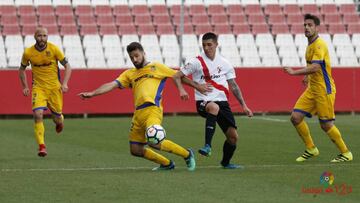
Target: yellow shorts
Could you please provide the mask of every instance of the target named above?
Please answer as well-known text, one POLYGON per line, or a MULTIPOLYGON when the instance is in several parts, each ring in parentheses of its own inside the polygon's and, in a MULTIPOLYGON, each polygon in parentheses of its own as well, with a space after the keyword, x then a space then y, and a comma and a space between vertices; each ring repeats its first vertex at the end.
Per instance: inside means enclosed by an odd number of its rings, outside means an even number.
POLYGON ((334 106, 335 100, 335 93, 325 95, 320 95, 314 94, 307 90, 300 97, 297 101, 294 108, 293 112, 300 112, 304 114, 308 117, 313 117, 311 116, 317 114, 320 121, 320 122, 324 122, 331 121, 335 120, 334 106))
POLYGON ((53 115, 60 116, 62 115, 63 99, 63 95, 61 89, 51 89, 33 88, 32 91, 32 110, 34 111, 40 109, 41 109, 45 110, 49 108, 53 115))
POLYGON ((146 144, 147 142, 145 134, 146 129, 150 126, 156 124, 161 125, 163 116, 163 112, 162 108, 160 108, 154 105, 155 106, 151 106, 141 109, 135 111, 133 116, 129 135, 129 139, 130 143, 137 143, 146 144))

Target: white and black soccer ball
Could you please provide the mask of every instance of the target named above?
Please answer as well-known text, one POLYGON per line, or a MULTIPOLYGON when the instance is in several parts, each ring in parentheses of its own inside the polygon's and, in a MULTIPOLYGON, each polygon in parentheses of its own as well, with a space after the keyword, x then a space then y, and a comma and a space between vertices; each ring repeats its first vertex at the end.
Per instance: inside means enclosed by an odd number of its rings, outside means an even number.
POLYGON ((159 125, 153 125, 147 128, 145 133, 147 140, 148 143, 154 144, 158 144, 162 142, 165 138, 166 137, 166 133, 163 127, 159 125))

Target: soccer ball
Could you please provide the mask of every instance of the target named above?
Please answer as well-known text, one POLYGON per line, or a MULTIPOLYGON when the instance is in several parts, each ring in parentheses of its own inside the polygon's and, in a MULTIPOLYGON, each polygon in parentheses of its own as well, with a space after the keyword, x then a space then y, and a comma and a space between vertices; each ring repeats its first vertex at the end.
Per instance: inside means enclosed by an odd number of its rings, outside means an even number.
POLYGON ((166 137, 166 133, 163 127, 159 125, 152 125, 146 129, 146 133, 145 133, 147 140, 148 143, 154 144, 158 144, 162 142, 165 138, 166 137))

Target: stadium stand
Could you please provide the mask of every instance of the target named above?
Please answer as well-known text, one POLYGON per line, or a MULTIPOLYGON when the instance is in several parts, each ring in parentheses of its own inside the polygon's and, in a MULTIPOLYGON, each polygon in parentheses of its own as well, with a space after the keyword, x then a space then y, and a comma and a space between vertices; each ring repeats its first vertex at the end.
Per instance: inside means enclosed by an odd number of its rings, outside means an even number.
POLYGON ((23 48, 35 43, 32 36, 36 26, 41 25, 48 28, 50 41, 58 45, 66 54, 75 68, 124 68, 133 66, 126 53, 126 45, 132 41, 140 41, 144 46, 150 60, 156 60, 167 64, 172 67, 178 67, 181 61, 185 62, 189 58, 199 53, 201 46, 199 39, 204 32, 213 31, 219 34, 219 51, 237 67, 277 67, 285 65, 298 66, 305 65, 304 54, 306 47, 306 39, 303 34, 303 14, 309 12, 319 15, 322 21, 321 30, 321 36, 327 41, 333 66, 359 66, 360 54, 360 18, 357 9, 358 4, 351 0, 186 0, 184 10, 184 25, 182 41, 180 37, 181 0, 1 0, 0 5, 0 26, 1 30, 0 49, 0 68, 18 68, 23 48), (183 48, 183 59, 179 58, 181 40, 183 48))

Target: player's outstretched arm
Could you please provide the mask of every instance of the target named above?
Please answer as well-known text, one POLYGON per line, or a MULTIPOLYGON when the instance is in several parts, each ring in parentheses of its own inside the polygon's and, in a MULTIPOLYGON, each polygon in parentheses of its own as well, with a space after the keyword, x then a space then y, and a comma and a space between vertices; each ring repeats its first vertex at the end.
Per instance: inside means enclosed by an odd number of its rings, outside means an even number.
POLYGON ((65 69, 64 78, 64 79, 62 83, 62 90, 63 92, 67 92, 69 90, 68 83, 69 79, 70 81, 71 73, 72 71, 69 63, 67 62, 63 65, 65 69))
POLYGON ((290 67, 284 67, 284 72, 288 73, 290 75, 307 75, 312 74, 320 70, 321 70, 321 68, 320 64, 314 63, 312 64, 311 64, 304 68, 298 69, 296 70, 290 67))
POLYGON ((115 81, 111 81, 113 82, 106 83, 102 85, 95 90, 90 92, 82 92, 77 95, 82 99, 92 98, 92 97, 107 93, 116 88, 118 88, 118 83, 115 82, 115 81))
POLYGON ((173 80, 176 86, 179 91, 180 95, 180 98, 183 100, 187 100, 189 99, 189 95, 188 94, 184 88, 182 84, 182 78, 186 76, 180 71, 176 71, 178 72, 174 75, 173 76, 173 80))
POLYGON ((22 65, 21 66, 19 69, 19 77, 22 87, 23 90, 22 91, 24 96, 29 96, 30 94, 30 90, 28 86, 27 79, 25 71, 26 67, 22 65))
POLYGON ((252 111, 248 108, 243 97, 240 89, 235 80, 236 79, 230 79, 229 78, 228 83, 230 87, 231 91, 241 105, 244 111, 247 115, 248 117, 252 117, 253 115, 252 111))

